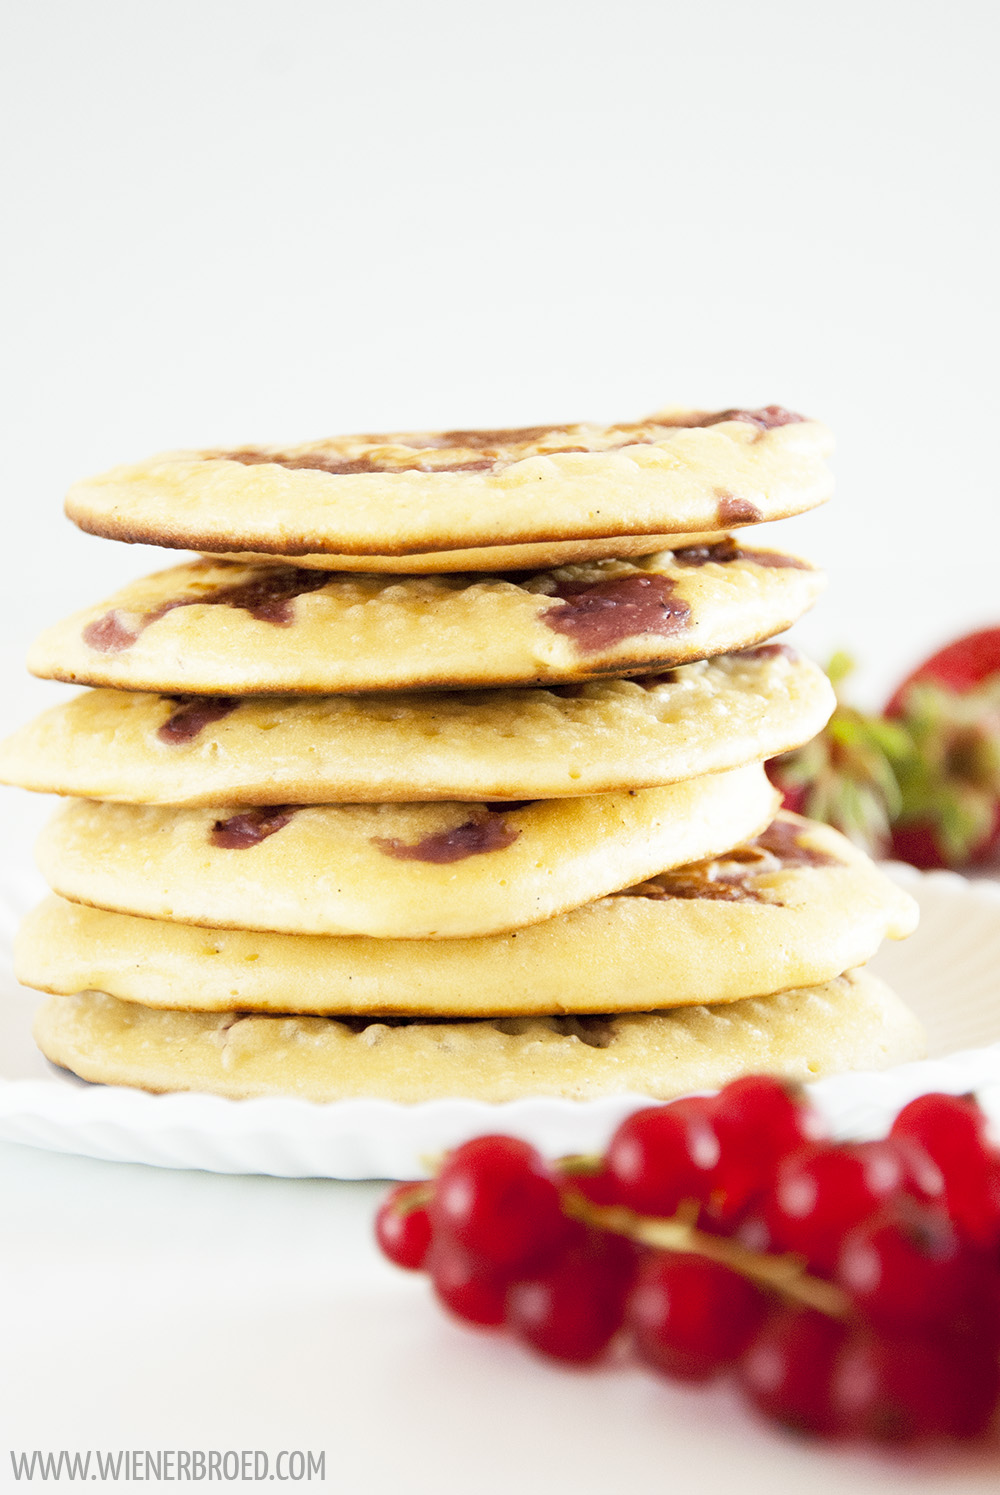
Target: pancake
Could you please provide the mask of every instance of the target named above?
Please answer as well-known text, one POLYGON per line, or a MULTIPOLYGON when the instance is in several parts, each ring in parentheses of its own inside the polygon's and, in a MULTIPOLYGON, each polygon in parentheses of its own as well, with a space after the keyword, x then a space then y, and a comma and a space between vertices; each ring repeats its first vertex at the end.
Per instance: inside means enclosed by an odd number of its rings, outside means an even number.
POLYGON ((821 572, 786 552, 749 550, 728 539, 717 545, 682 549, 632 561, 597 562, 516 577, 454 575, 401 578, 198 561, 147 577, 43 633, 29 653, 29 669, 41 677, 134 690, 210 694, 335 693, 414 688, 473 688, 577 681, 607 675, 637 674, 755 645, 787 627, 811 605, 824 584, 821 572))
POLYGON ((766 644, 747 652, 684 665, 660 675, 542 689, 284 697, 178 697, 104 689, 90 690, 50 710, 0 746, 0 780, 38 791, 129 802, 193 806, 370 801, 529 799, 605 793, 669 783, 775 756, 807 741, 823 728, 836 701, 825 673, 784 645, 766 644))
POLYGON ((156 1008, 280 1013, 471 1017, 637 1011, 730 1001, 823 982, 869 959, 885 936, 903 939, 917 924, 917 904, 833 829, 782 813, 763 835, 720 858, 666 872, 640 886, 519 931, 479 938, 427 941, 315 936, 218 930, 100 911, 51 897, 27 917, 16 939, 14 972, 23 984, 68 996, 89 988, 156 1008))
POLYGON ((248 564, 281 564, 335 571, 386 572, 408 574, 438 574, 452 572, 539 570, 606 558, 632 558, 679 546, 719 543, 727 534, 718 530, 701 534, 619 536, 547 541, 530 544, 495 546, 396 555, 354 555, 339 553, 304 554, 299 556, 284 556, 259 552, 209 552, 205 558, 227 560, 248 564))
POLYGON ((37 1014, 34 1037, 49 1059, 86 1079, 156 1091, 200 1090, 234 1098, 286 1096, 322 1103, 360 1097, 411 1103, 460 1096, 498 1103, 542 1094, 586 1100, 605 1095, 634 1093, 664 1100, 680 1094, 714 1088, 742 1074, 770 1072, 798 1082, 846 1070, 874 1070, 921 1057, 926 1050, 921 1025, 885 984, 865 972, 852 972, 822 985, 716 1007, 697 1006, 654 1014, 457 1021, 337 1019, 159 1011, 97 992, 48 999, 37 1014))
POLYGON ((113 910, 200 925, 317 934, 362 934, 386 938, 454 938, 493 933, 542 921, 672 867, 718 853, 759 832, 773 819, 778 799, 761 766, 754 765, 661 788, 492 808, 478 802, 270 807, 252 810, 162 808, 75 800, 58 812, 38 842, 38 862, 52 890, 71 900, 113 910))
POLYGON ((259 552, 291 556, 330 553, 378 556, 630 535, 663 536, 715 530, 800 513, 828 499, 832 484, 826 461, 832 441, 824 425, 773 407, 714 413, 672 409, 637 423, 349 436, 293 447, 168 453, 77 484, 67 497, 66 512, 83 529, 112 539, 211 552, 259 552))

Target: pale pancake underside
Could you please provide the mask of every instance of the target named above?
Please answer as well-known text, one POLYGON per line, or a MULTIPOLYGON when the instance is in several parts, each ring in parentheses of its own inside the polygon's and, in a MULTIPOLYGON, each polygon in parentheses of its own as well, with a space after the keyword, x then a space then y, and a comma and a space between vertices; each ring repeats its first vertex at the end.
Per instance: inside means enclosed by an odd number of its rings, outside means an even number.
POLYGON ((134 690, 210 694, 365 692, 385 689, 482 687, 569 682, 602 676, 635 674, 745 648, 784 630, 812 605, 825 582, 820 571, 779 551, 746 552, 733 545, 722 560, 699 548, 693 561, 670 551, 636 561, 599 562, 511 579, 460 575, 405 577, 333 574, 200 562, 148 576, 43 633, 29 653, 29 668, 41 677, 134 690), (583 634, 565 620, 580 618, 580 605, 627 587, 646 588, 656 616, 637 624, 629 602, 616 614, 643 631, 610 638, 583 634), (224 596, 280 584, 300 590, 274 608, 281 621, 254 615, 245 602, 227 603, 224 596))
POLYGON ((639 1011, 725 1002, 823 982, 869 960, 884 937, 903 938, 916 926, 917 904, 832 828, 780 814, 778 821, 798 833, 797 846, 831 860, 804 865, 753 843, 738 855, 680 869, 632 894, 609 897, 529 928, 484 938, 410 941, 215 930, 103 911, 51 898, 28 916, 16 940, 15 973, 22 983, 59 995, 93 989, 148 1006, 189 1010, 324 1014, 487 1016, 639 1011))
POLYGON ((286 564, 331 571, 387 572, 398 574, 439 574, 453 572, 487 572, 549 569, 591 560, 633 558, 684 545, 715 543, 725 538, 725 533, 718 530, 701 534, 620 536, 505 546, 493 546, 392 556, 387 555, 311 554, 289 556, 250 551, 205 553, 205 559, 234 561, 244 564, 286 564))
POLYGON ((214 704, 210 696, 179 702, 176 698, 117 690, 90 690, 47 712, 0 746, 0 780, 38 791, 130 802, 193 806, 455 799, 504 800, 595 794, 660 785, 769 758, 804 743, 823 728, 836 702, 829 681, 819 668, 782 645, 764 645, 758 650, 680 666, 661 683, 606 679, 568 688, 407 694, 228 698, 214 704))
POLYGON ((356 1097, 378 1097, 411 1104, 456 1095, 500 1103, 526 1096, 555 1095, 584 1100, 607 1094, 643 1094, 659 1099, 718 1086, 741 1074, 771 1072, 799 1082, 846 1070, 879 1069, 920 1057, 926 1049, 919 1022, 883 983, 859 970, 822 985, 716 1007, 696 1006, 658 1014, 399 1023, 297 1016, 285 1017, 158 1011, 96 992, 48 999, 36 1017, 35 1036, 43 1052, 54 1062, 89 1080, 160 1091, 199 1090, 236 1098, 282 1094, 321 1103, 356 1097))
POLYGON ((808 419, 766 428, 752 418, 686 427, 678 421, 704 419, 699 412, 668 412, 632 426, 537 428, 531 432, 400 433, 379 437, 345 437, 291 449, 170 453, 76 484, 67 498, 66 512, 82 529, 114 539, 213 552, 262 552, 288 556, 335 553, 375 557, 617 536, 689 534, 788 516, 813 507, 828 498, 833 484, 826 462, 832 443, 826 427, 808 419), (504 439, 484 445, 481 438, 491 435, 504 439))
POLYGON ((760 766, 753 765, 657 789, 536 802, 496 812, 478 804, 440 803, 313 806, 294 809, 255 845, 219 845, 266 811, 184 810, 75 800, 57 813, 37 845, 39 866, 53 890, 72 901, 129 913, 214 927, 270 929, 283 932, 407 938, 455 938, 499 932, 542 921, 674 866, 716 854, 759 832, 775 814, 778 797, 760 766), (444 862, 424 859, 458 848, 461 856, 444 862))

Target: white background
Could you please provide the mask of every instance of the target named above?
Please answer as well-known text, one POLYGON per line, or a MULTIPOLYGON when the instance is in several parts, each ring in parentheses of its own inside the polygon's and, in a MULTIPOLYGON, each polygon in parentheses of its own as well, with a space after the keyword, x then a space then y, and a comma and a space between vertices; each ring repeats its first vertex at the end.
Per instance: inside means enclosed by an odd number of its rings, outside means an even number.
MULTIPOLYGON (((65 692, 26 678, 20 658, 43 624, 162 562, 161 556, 80 536, 59 515, 71 479, 169 447, 304 439, 343 430, 637 417, 667 402, 717 407, 779 402, 826 419, 839 436, 835 503, 782 532, 830 568, 831 591, 798 635, 819 656, 845 645, 863 662, 857 690, 874 704, 920 653, 971 626, 998 621, 997 546, 997 8, 988 0, 899 0, 534 3, 262 0, 7 0, 0 52, 5 225, 0 240, 3 348, 1 726, 5 731, 65 692)), ((645 1413, 665 1392, 606 1386, 606 1441, 596 1388, 523 1367, 482 1384, 514 1394, 528 1442, 499 1407, 489 1420, 475 1391, 484 1355, 416 1306, 422 1298, 361 1264, 376 1302, 339 1324, 324 1279, 338 1248, 295 1244, 335 1215, 360 1264, 368 1191, 163 1176, 8 1150, 3 1155, 10 1211, 3 1239, 22 1286, 5 1359, 23 1431, 51 1406, 51 1430, 116 1407, 115 1425, 183 1444, 210 1422, 211 1400, 273 1447, 279 1425, 304 1448, 347 1438, 342 1490, 607 1489, 656 1470, 655 1488, 671 1490, 670 1457, 645 1413), (406 1400, 448 1335, 451 1407, 406 1400), (558 1438, 574 1407, 589 1407, 584 1444, 558 1438), (380 1351, 338 1362, 337 1334, 356 1347, 372 1333, 380 1351), (537 1398, 545 1390, 556 1426, 545 1441, 537 1398)), ((864 1471, 794 1454, 795 1477, 819 1488, 866 1488, 864 1471)), ((10 790, 2 803, 7 836, 27 842, 40 808, 10 790)), ((716 1447, 702 1488, 735 1488, 739 1444, 730 1467, 716 1447)), ((935 1475, 945 1488, 986 1489, 994 1475, 935 1475)), ((774 1443, 775 1469, 790 1470, 787 1446, 774 1443)))

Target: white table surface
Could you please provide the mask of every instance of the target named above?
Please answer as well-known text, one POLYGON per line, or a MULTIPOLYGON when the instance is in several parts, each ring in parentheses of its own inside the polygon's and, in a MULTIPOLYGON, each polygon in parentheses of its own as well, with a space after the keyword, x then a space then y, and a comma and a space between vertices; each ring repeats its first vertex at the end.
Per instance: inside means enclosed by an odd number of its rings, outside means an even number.
MULTIPOLYGON (((912 1461, 807 1445, 751 1421, 727 1389, 686 1390, 631 1366, 579 1372, 544 1365, 501 1337, 455 1326, 433 1304, 424 1279, 399 1272, 381 1260, 370 1240, 370 1221, 383 1186, 180 1173, 73 1158, 0 1145, 0 1266, 5 1284, 0 1311, 0 1418, 4 1444, 19 1449, 203 1448, 326 1451, 326 1489, 344 1495, 488 1495, 517 1490, 547 1495, 646 1490, 751 1495, 798 1491, 891 1495, 914 1491, 996 1492, 1000 1464, 973 1454, 912 1461)), ((0 1489, 26 1489, 11 1478, 6 1447, 0 1448, 0 1489)))

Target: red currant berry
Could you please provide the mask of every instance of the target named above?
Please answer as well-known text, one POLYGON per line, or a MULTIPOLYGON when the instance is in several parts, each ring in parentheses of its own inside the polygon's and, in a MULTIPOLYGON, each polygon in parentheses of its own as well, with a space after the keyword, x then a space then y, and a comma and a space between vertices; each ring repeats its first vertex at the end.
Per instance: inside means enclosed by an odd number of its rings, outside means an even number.
POLYGON ((621 1236, 593 1235, 584 1245, 571 1248, 546 1273, 514 1283, 508 1292, 506 1308, 508 1325, 517 1336, 548 1357, 583 1364, 598 1357, 622 1325, 627 1295, 634 1275, 636 1252, 621 1236))
POLYGON ((560 1164, 558 1169, 564 1195, 575 1193, 581 1195, 591 1203, 601 1206, 610 1206, 617 1203, 616 1182, 602 1164, 597 1171, 583 1170, 577 1171, 571 1167, 564 1170, 560 1164))
POLYGON ((613 1180, 618 1202, 640 1213, 655 1216, 671 1216, 684 1199, 707 1200, 712 1172, 719 1158, 719 1144, 709 1119, 711 1102, 703 1098, 690 1098, 635 1112, 622 1123, 612 1137, 606 1157, 606 1170, 613 1180))
POLYGON ((471 1255, 502 1269, 544 1258, 566 1238, 570 1225, 561 1209, 561 1194, 542 1157, 528 1144, 513 1137, 486 1135, 464 1144, 448 1156, 437 1179, 431 1214, 434 1229, 442 1231, 471 1255))
POLYGON ((755 1285, 724 1266, 693 1254, 657 1254, 645 1260, 629 1302, 627 1317, 641 1359, 676 1378, 694 1381, 706 1380, 737 1360, 747 1347, 767 1313, 767 1299, 755 1285))
POLYGON ((435 1236, 432 1241, 425 1263, 435 1292, 441 1303, 458 1318, 478 1325, 495 1326, 504 1323, 506 1299, 510 1278, 467 1254, 452 1241, 435 1236))
POLYGON ((800 1088, 769 1076, 748 1076, 731 1082, 718 1093, 711 1110, 712 1125, 719 1142, 720 1156, 711 1178, 710 1216, 725 1229, 732 1226, 753 1199, 769 1185, 780 1158, 823 1135, 821 1119, 807 1104, 800 1088))
POLYGON ((763 1211, 773 1250, 797 1252, 805 1257, 811 1269, 825 1275, 833 1272, 844 1236, 853 1226, 872 1213, 886 1199, 903 1189, 905 1171, 901 1156, 886 1142, 865 1142, 846 1145, 823 1144, 803 1148, 781 1161, 763 1211))
POLYGON ((941 1338, 941 1345, 952 1371, 952 1399, 945 1431, 949 1437, 968 1439, 978 1438, 997 1426, 995 1421, 1000 1401, 1000 1363, 995 1342, 990 1343, 962 1335, 941 1338))
POLYGON ((847 1334, 843 1323, 812 1310, 788 1308, 779 1310, 755 1337, 738 1367, 739 1382, 751 1402, 768 1417, 793 1431, 830 1435, 838 1431, 838 1419, 831 1401, 831 1380, 836 1359, 847 1334))
POLYGON ((849 1231, 843 1243, 837 1268, 837 1279, 859 1309, 874 1322, 909 1330, 957 1322, 968 1305, 972 1276, 969 1257, 945 1213, 901 1195, 849 1231))
POLYGON ((937 1165, 943 1175, 947 1208, 960 1233, 975 1245, 988 1249, 1000 1243, 1000 1157, 987 1136, 987 1117, 971 1098, 932 1093, 917 1097, 898 1114, 891 1130, 891 1138, 905 1138, 918 1143, 937 1165))
POLYGON ((995 1409, 1000 1388, 996 1359, 969 1345, 913 1335, 873 1336, 860 1332, 853 1336, 840 1356, 832 1379, 831 1396, 837 1418, 844 1432, 875 1441, 902 1444, 928 1439, 979 1437, 986 1431, 995 1409))
POLYGON ((901 1187, 908 1194, 917 1199, 930 1202, 943 1202, 945 1195, 945 1183, 940 1169, 920 1143, 913 1138, 901 1135, 886 1138, 878 1146, 888 1148, 897 1159, 901 1172, 901 1187))
POLYGON ((755 1208, 744 1215, 733 1232, 733 1236, 746 1250, 761 1254, 774 1251, 776 1255, 781 1249, 774 1246, 766 1219, 762 1211, 755 1208))
POLYGON ((392 1190, 379 1207, 375 1220, 376 1240, 383 1253, 397 1265, 409 1270, 419 1270, 423 1265, 431 1239, 431 1224, 427 1206, 430 1195, 430 1186, 425 1183, 407 1183, 392 1190))

